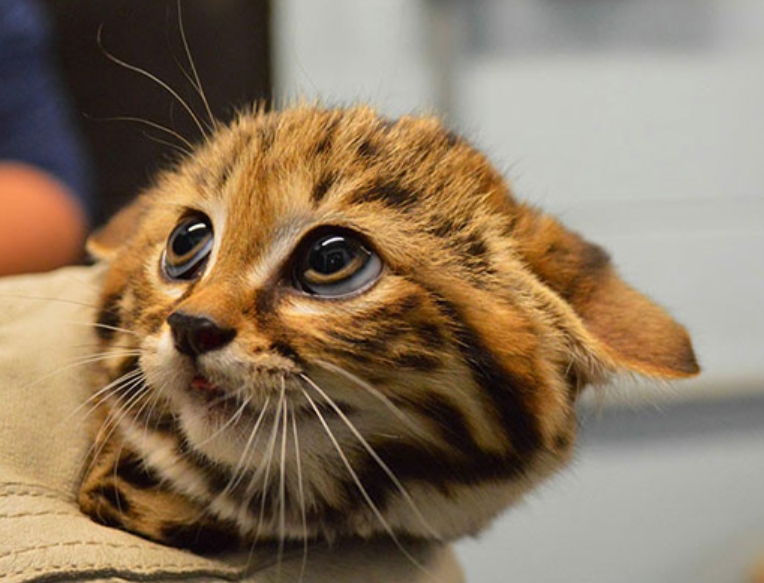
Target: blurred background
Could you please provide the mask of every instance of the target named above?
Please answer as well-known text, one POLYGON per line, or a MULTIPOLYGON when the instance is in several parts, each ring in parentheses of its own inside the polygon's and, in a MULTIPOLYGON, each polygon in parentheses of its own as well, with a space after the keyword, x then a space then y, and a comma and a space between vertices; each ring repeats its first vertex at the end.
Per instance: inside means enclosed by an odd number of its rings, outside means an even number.
MULTIPOLYGON (((700 583, 746 581, 756 560, 764 561, 764 2, 757 0, 383 0, 185 0, 183 20, 201 79, 217 117, 230 118, 234 107, 259 98, 281 104, 299 97, 316 98, 330 106, 370 100, 389 116, 412 112, 436 112, 483 150, 504 171, 518 197, 540 205, 609 250, 626 279, 667 307, 691 331, 704 373, 695 381, 653 388, 626 382, 583 402, 579 452, 571 468, 504 515, 480 538, 459 543, 458 551, 470 582, 700 583)), ((105 49, 165 80, 203 111, 176 61, 185 62, 174 0, 92 2, 49 0, 63 69, 97 166, 98 223, 135 193, 169 156, 167 146, 147 138, 139 125, 98 121, 107 117, 134 116, 164 124, 193 139, 194 127, 170 96, 148 79, 109 62, 94 40, 100 25, 105 49)))

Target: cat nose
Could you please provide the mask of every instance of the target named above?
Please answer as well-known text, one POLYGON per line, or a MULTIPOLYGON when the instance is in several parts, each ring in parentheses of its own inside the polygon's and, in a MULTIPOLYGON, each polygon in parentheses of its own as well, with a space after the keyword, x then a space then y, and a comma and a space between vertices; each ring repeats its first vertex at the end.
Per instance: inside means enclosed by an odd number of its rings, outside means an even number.
POLYGON ((210 351, 221 348, 230 342, 236 336, 236 330, 231 328, 223 328, 210 318, 203 316, 195 316, 180 312, 174 312, 167 319, 173 338, 176 350, 193 358, 210 351))

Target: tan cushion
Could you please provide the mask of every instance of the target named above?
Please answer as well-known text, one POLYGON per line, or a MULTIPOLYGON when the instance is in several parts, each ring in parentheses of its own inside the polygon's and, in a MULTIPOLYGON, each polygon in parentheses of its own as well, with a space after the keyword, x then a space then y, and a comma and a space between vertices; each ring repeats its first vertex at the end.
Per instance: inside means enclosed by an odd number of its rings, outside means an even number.
MULTIPOLYGON (((120 581, 147 580, 222 581, 241 580, 253 583, 297 581, 302 567, 302 552, 289 557, 277 567, 275 552, 266 549, 254 553, 247 571, 247 555, 211 559, 156 544, 124 532, 96 524, 78 511, 75 496, 80 467, 89 445, 84 421, 88 407, 83 405, 93 390, 88 386, 86 366, 79 363, 98 350, 89 325, 93 318, 101 270, 97 268, 67 268, 49 274, 0 279, 0 582, 43 581, 120 581)), ((433 578, 429 580, 423 569, 414 565, 390 541, 371 544, 340 545, 331 550, 311 547, 303 582, 410 582, 421 581, 460 582, 463 578, 450 548, 414 545, 409 551, 433 578)))

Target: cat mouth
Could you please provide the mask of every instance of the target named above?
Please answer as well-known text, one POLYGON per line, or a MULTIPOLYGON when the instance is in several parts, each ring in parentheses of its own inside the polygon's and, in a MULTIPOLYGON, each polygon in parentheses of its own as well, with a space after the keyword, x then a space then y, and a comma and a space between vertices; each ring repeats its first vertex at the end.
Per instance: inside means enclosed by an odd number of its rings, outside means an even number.
POLYGON ((213 383, 204 376, 198 374, 193 377, 188 387, 195 393, 206 398, 221 398, 225 396, 226 391, 219 386, 213 383))
POLYGON ((213 382, 201 374, 196 374, 189 383, 188 388, 188 392, 193 399, 205 407, 209 413, 227 414, 236 409, 238 400, 229 390, 213 382))
POLYGON ((268 402, 275 402, 284 397, 295 390, 294 379, 286 375, 284 371, 262 370, 246 381, 224 378, 197 369, 182 391, 199 412, 206 417, 212 417, 216 419, 234 414, 239 418, 259 415, 268 402))
POLYGON ((213 420, 227 419, 234 414, 240 418, 244 416, 256 416, 259 412, 253 399, 248 399, 242 395, 240 391, 234 390, 230 386, 218 384, 202 374, 197 373, 188 384, 186 392, 197 405, 202 407, 205 416, 213 420))

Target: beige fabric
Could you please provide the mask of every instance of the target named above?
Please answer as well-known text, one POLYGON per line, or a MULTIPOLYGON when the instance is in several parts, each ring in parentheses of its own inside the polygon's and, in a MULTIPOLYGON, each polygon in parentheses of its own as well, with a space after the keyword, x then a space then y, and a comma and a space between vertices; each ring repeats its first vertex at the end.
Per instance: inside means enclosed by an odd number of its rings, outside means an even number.
MULTIPOLYGON (((298 581, 303 564, 301 553, 275 566, 275 552, 265 550, 255 554, 250 571, 246 571, 247 556, 210 559, 158 545, 120 531, 97 525, 79 512, 74 495, 80 467, 88 446, 84 422, 87 406, 82 406, 92 390, 87 386, 86 366, 76 364, 97 350, 89 324, 92 320, 100 275, 99 268, 71 268, 44 275, 0 279, 0 583, 43 581, 244 581, 254 583, 298 581)), ((342 545, 332 550, 311 549, 303 578, 304 583, 334 582, 462 582, 461 572, 450 549, 430 546, 410 547, 409 551, 425 568, 418 567, 391 543, 342 545)))

